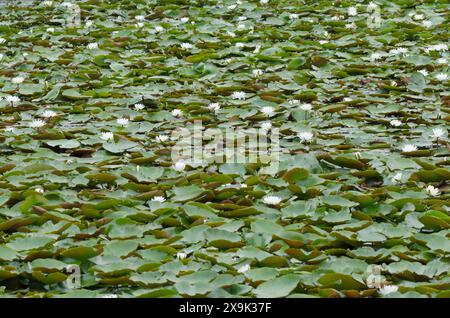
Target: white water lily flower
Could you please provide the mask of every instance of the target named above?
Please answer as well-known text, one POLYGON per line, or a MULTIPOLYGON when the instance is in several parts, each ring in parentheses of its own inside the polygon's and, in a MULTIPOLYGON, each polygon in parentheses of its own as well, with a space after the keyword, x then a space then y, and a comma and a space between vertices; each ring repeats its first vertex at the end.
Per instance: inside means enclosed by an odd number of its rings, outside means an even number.
POLYGON ((1 37, 0 38, 0 44, 2 44, 6 42, 6 39, 5 39, 1 37))
POLYGON ((401 181, 402 177, 402 173, 399 172, 397 173, 392 177, 392 181, 395 183, 397 183, 401 181))
POLYGON ((250 266, 251 265, 248 264, 244 265, 238 269, 238 273, 244 273, 248 271, 249 269, 250 271, 250 266))
POLYGON ((390 121, 390 125, 394 127, 397 127, 402 125, 402 122, 400 120, 396 119, 390 121))
POLYGON ((440 190, 437 188, 431 185, 429 185, 426 187, 426 191, 432 196, 438 196, 440 194, 440 190))
POLYGON ((376 9, 378 6, 376 3, 372 2, 371 1, 368 5, 368 8, 371 9, 376 9))
POLYGON ((263 199, 263 203, 269 205, 277 205, 283 200, 280 197, 272 195, 268 195, 270 196, 265 196, 263 199))
POLYGON ((14 105, 15 104, 21 101, 21 99, 19 97, 15 96, 8 96, 4 99, 8 102, 9 102, 14 105))
POLYGON ((180 259, 181 260, 186 258, 187 256, 187 254, 183 252, 178 252, 176 255, 177 259, 180 259))
POLYGON ((417 151, 418 147, 412 144, 407 144, 405 145, 401 148, 402 152, 412 152, 417 151))
POLYGON ((300 102, 300 101, 296 99, 291 99, 293 100, 289 100, 288 103, 292 105, 299 104, 300 102))
POLYGON ((135 16, 135 19, 139 21, 141 21, 145 20, 145 16, 141 15, 137 15, 139 16, 135 16))
POLYGON ((375 52, 371 54, 370 59, 370 60, 375 61, 381 59, 383 55, 381 53, 375 52))
POLYGON ((413 17, 414 20, 422 20, 426 17, 422 14, 415 14, 413 17))
POLYGON ((349 7, 348 10, 348 15, 351 16, 356 16, 358 14, 357 9, 358 8, 351 6, 353 7, 349 7))
POLYGON ((220 107, 219 103, 211 103, 206 107, 211 111, 212 111, 216 113, 220 108, 220 107))
POLYGON ((227 31, 227 33, 229 36, 234 38, 235 36, 236 38, 236 34, 235 33, 231 31, 227 31))
POLYGON ((42 194, 44 193, 44 189, 42 188, 37 188, 33 190, 36 192, 42 194))
POLYGON ((254 76, 255 77, 259 77, 263 74, 263 70, 259 69, 254 69, 252 72, 254 76))
POLYGON ((117 124, 121 125, 122 126, 127 126, 129 122, 129 119, 127 118, 118 118, 117 120, 117 124))
POLYGON ((270 130, 272 127, 272 123, 270 122, 263 122, 261 125, 261 129, 266 132, 270 130))
POLYGON ((9 126, 5 128, 4 131, 7 132, 12 132, 16 129, 12 126, 9 126))
POLYGON ((392 285, 386 285, 381 288, 380 287, 378 291, 381 295, 385 295, 398 291, 398 286, 392 285))
POLYGON ((56 116, 56 112, 55 112, 51 110, 46 110, 42 115, 43 117, 48 118, 54 117, 56 116))
POLYGON ((46 122, 40 119, 35 119, 37 120, 34 120, 28 125, 32 128, 38 128, 43 127, 46 123, 46 122))
POLYGON ((293 20, 298 19, 299 15, 294 13, 292 13, 289 15, 289 19, 293 20))
POLYGON ((55 28, 51 27, 49 28, 47 28, 46 31, 50 33, 51 33, 55 32, 55 28))
POLYGON ((261 108, 261 112, 266 116, 268 117, 272 117, 275 113, 275 112, 274 108, 269 106, 266 106, 261 108))
POLYGON ((158 202, 162 203, 166 201, 166 199, 162 196, 156 196, 152 198, 151 201, 158 202))
POLYGON ((22 82, 26 79, 23 77, 16 77, 11 79, 12 83, 17 84, 24 83, 22 82))
POLYGON ((183 113, 180 109, 176 109, 172 110, 171 114, 175 117, 180 117, 184 114, 183 113))
POLYGON ((308 131, 306 131, 299 133, 298 136, 299 137, 301 142, 304 143, 302 142, 308 143, 312 141, 313 137, 313 133, 308 131))
POLYGON ((447 59, 445 58, 438 58, 436 61, 437 64, 447 64, 447 59))
POLYGON ((157 33, 161 32, 165 30, 162 26, 157 26, 156 25, 155 30, 157 33))
POLYGON ((432 130, 432 134, 431 136, 436 139, 438 139, 444 136, 446 132, 444 129, 440 128, 436 128, 432 130))
POLYGON ((245 45, 245 44, 241 42, 239 42, 234 45, 239 48, 246 46, 245 45))
POLYGON ((435 51, 447 51, 448 49, 448 45, 444 43, 440 44, 438 44, 429 46, 424 49, 426 52, 435 51))
POLYGON ((436 79, 440 81, 444 81, 448 79, 448 77, 447 73, 438 73, 435 77, 436 79))
POLYGON ((169 140, 169 136, 167 135, 159 135, 155 138, 156 140, 156 141, 161 143, 165 142, 169 140))
POLYGON ((143 28, 144 24, 143 22, 138 22, 134 24, 136 25, 135 26, 138 28, 143 28))
POLYGON ((422 69, 418 71, 420 73, 424 75, 425 76, 429 75, 429 73, 426 69, 422 69))
POLYGON ((173 165, 173 169, 180 172, 185 170, 186 165, 187 164, 182 161, 179 161, 177 162, 173 165))
POLYGON ((254 50, 253 53, 256 54, 260 52, 261 46, 262 45, 257 45, 254 50))
POLYGON ((53 1, 45 0, 47 1, 43 1, 42 4, 45 6, 49 6, 49 7, 53 5, 53 1))
POLYGON ((343 99, 344 102, 349 102, 353 100, 353 99, 349 97, 346 97, 344 98, 343 99))
POLYGON ((188 50, 193 48, 193 45, 189 43, 184 42, 186 43, 181 43, 180 46, 183 50, 188 50))
POLYGON ((101 139, 106 141, 113 140, 114 138, 114 136, 112 132, 102 132, 100 136, 101 139))
POLYGON ((91 20, 87 20, 85 23, 85 27, 89 28, 90 27, 95 23, 91 20))
POLYGON ((245 100, 246 96, 246 93, 242 91, 236 91, 238 92, 234 92, 231 96, 231 98, 239 100, 245 100))
POLYGON ((145 107, 145 105, 140 103, 138 103, 134 105, 135 110, 139 110, 137 111, 144 109, 145 107))
POLYGON ((427 20, 426 20, 422 22, 422 24, 425 28, 429 28, 433 26, 431 25, 433 25, 431 21, 427 20))
POLYGON ((308 103, 304 103, 302 104, 298 107, 302 110, 307 111, 311 111, 313 107, 312 104, 308 103))
POLYGON ((87 49, 97 49, 98 47, 98 43, 94 42, 95 43, 90 43, 87 45, 87 49))
POLYGON ((183 17, 179 20, 183 23, 185 23, 189 21, 189 17, 183 17))
POLYGON ((356 24, 352 22, 353 23, 347 23, 345 26, 346 29, 352 30, 357 28, 356 24))

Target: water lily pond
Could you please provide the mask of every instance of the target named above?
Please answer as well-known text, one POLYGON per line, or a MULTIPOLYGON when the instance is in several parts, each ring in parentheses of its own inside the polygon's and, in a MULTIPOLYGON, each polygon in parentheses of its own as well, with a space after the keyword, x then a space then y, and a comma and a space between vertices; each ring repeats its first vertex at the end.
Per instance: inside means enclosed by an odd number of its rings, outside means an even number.
POLYGON ((375 1, 257 0, 146 0, 0 1, 0 297, 353 297, 450 297, 449 136, 450 106, 448 1, 380 0, 375 1), (251 148, 230 155, 220 147, 230 138, 216 138, 226 131, 242 132, 247 130, 269 138, 267 155, 236 161, 238 155, 248 158, 251 148), (191 132, 199 127, 201 146, 182 143, 180 132, 191 132), (174 154, 176 150, 189 150, 195 158, 174 154))

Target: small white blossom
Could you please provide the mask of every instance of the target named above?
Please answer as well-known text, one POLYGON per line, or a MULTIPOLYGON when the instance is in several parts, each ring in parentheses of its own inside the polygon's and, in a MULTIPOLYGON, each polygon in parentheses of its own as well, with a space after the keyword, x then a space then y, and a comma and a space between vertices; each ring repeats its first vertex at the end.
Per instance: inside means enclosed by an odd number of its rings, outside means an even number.
POLYGON ((272 117, 275 113, 275 112, 274 108, 269 106, 266 106, 261 108, 261 112, 266 116, 268 117, 272 117))
POLYGON ((293 20, 298 19, 299 15, 294 13, 292 13, 289 15, 289 19, 293 20))
POLYGON ((438 196, 440 194, 440 190, 437 188, 431 185, 429 185, 426 187, 426 191, 432 196, 438 196))
POLYGON ((113 140, 114 138, 114 136, 112 132, 102 132, 100 136, 101 139, 106 141, 113 140))
POLYGON ((45 0, 47 1, 43 1, 42 4, 45 6, 49 6, 49 7, 53 5, 53 1, 45 0))
POLYGON ((179 161, 177 162, 173 165, 173 169, 177 171, 181 171, 180 172, 185 170, 186 165, 183 161, 179 161))
POLYGON ((351 16, 356 16, 358 14, 357 9, 358 8, 351 6, 353 7, 349 7, 348 10, 348 15, 351 16))
POLYGON ((238 273, 244 273, 248 271, 249 269, 250 271, 250 266, 251 265, 248 264, 244 265, 238 269, 238 273))
POLYGON ((391 180, 395 183, 397 183, 401 181, 402 177, 402 173, 399 172, 397 173, 393 176, 391 180))
POLYGON ((373 62, 374 61, 381 59, 383 55, 381 53, 375 52, 371 54, 370 58, 373 62))
POLYGON ((234 38, 235 36, 236 38, 236 34, 235 33, 231 31, 227 31, 227 33, 229 36, 234 38))
POLYGON ((263 122, 261 125, 261 129, 266 132, 270 130, 272 127, 272 123, 270 122, 263 122))
POLYGON ((422 22, 422 24, 425 28, 429 28, 433 26, 431 25, 433 25, 431 21, 427 20, 426 20, 422 22))
POLYGON ((353 30, 357 28, 356 24, 352 22, 353 23, 347 23, 345 26, 346 30, 347 29, 353 30))
POLYGON ((301 142, 303 142, 308 143, 312 141, 313 137, 313 133, 308 131, 304 131, 304 132, 299 133, 298 136, 299 137, 301 142))
POLYGON ((263 70, 259 69, 254 69, 252 72, 254 76, 255 77, 259 77, 263 74, 263 70))
POLYGON ((129 119, 127 118, 118 118, 117 120, 117 124, 121 125, 122 126, 127 126, 129 122, 129 119))
POLYGON ((300 102, 300 101, 296 99, 291 99, 293 100, 289 100, 288 103, 292 105, 299 104, 300 102))
POLYGON ((262 4, 266 4, 270 1, 268 0, 260 0, 260 3, 262 4))
POLYGON ((417 151, 418 147, 412 144, 407 144, 405 145, 401 148, 402 152, 412 152, 417 151))
POLYGON ((157 26, 156 25, 155 30, 157 33, 161 32, 165 30, 162 26, 157 26))
POLYGON ((390 125, 394 127, 397 127, 402 125, 402 122, 400 120, 396 119, 390 121, 390 125))
POLYGON ((376 9, 378 6, 376 3, 372 2, 371 1, 368 5, 368 8, 371 9, 376 9))
POLYGON ((448 79, 448 77, 447 73, 440 73, 436 74, 435 78, 440 81, 444 81, 448 79))
POLYGON ((176 109, 172 110, 171 114, 175 117, 180 117, 184 114, 183 113, 180 109, 176 109))
POLYGON ((0 38, 0 44, 2 44, 6 42, 6 39, 5 39, 1 37, 0 38))
POLYGON ((429 74, 429 73, 426 69, 422 69, 418 71, 420 73, 424 75, 424 76, 428 76, 429 74))
POLYGON ((23 77, 16 77, 11 80, 13 82, 11 83, 17 84, 24 83, 22 82, 26 79, 23 77))
POLYGON ((177 259, 180 259, 181 260, 186 258, 187 256, 187 254, 183 252, 178 252, 176 255, 177 259))
POLYGON ((180 46, 183 50, 188 50, 193 48, 193 45, 189 43, 181 43, 180 46))
POLYGON ((413 17, 414 20, 423 20, 425 18, 423 14, 415 14, 413 17))
POLYGON ((141 21, 145 20, 145 16, 141 15, 137 15, 139 16, 135 16, 135 19, 139 21, 141 21))
POLYGON ((432 134, 431 136, 436 139, 438 139, 444 136, 446 132, 444 129, 440 128, 436 128, 432 130, 432 134))
POLYGON ((256 54, 260 52, 261 46, 262 45, 257 45, 254 50, 253 53, 256 54))
POLYGON ((144 109, 145 107, 145 105, 140 103, 138 103, 134 105, 135 110, 139 110, 137 111, 144 109))
POLYGON ((216 113, 220 108, 220 107, 219 103, 210 103, 207 107, 209 110, 216 113))
POLYGON ((246 96, 246 93, 242 91, 236 91, 238 92, 234 92, 231 96, 231 98, 239 100, 245 100, 246 96))
POLYGON ((344 102, 349 102, 353 100, 353 99, 349 97, 346 97, 344 98, 343 99, 344 102))
POLYGON ((187 17, 183 17, 179 20, 183 23, 185 23, 189 21, 189 18, 187 17))
POLYGON ((151 201, 158 202, 162 203, 165 202, 166 199, 162 196, 156 196, 152 198, 151 201))
POLYGON ((378 291, 381 295, 385 295, 398 291, 398 286, 392 285, 386 285, 381 288, 380 287, 378 291))
POLYGON ((41 115, 45 118, 49 118, 54 117, 56 116, 56 112, 55 112, 51 110, 47 110, 41 115))
POLYGON ((266 195, 263 199, 263 203, 269 205, 277 205, 282 201, 280 197, 271 195, 267 196, 266 195))
POLYGON ((165 142, 169 140, 169 136, 167 135, 159 135, 155 138, 156 140, 156 141, 161 143, 165 142))
POLYGON ((37 120, 34 120, 28 125, 32 128, 38 128, 43 127, 46 123, 46 122, 40 119, 35 119, 37 120))
POLYGON ((9 102, 14 105, 15 104, 21 101, 21 99, 19 97, 15 96, 8 96, 4 99, 8 102, 9 102))
POLYGON ((98 43, 94 42, 95 43, 90 43, 87 45, 87 49, 97 49, 98 47, 98 43))
POLYGON ((36 192, 42 194, 44 193, 44 189, 42 188, 37 188, 33 190, 36 192))
POLYGON ((299 106, 301 110, 307 111, 311 111, 313 107, 312 104, 308 103, 304 103, 299 106))
POLYGON ((54 33, 55 32, 55 28, 51 27, 49 28, 47 28, 46 31, 50 33, 54 33))

